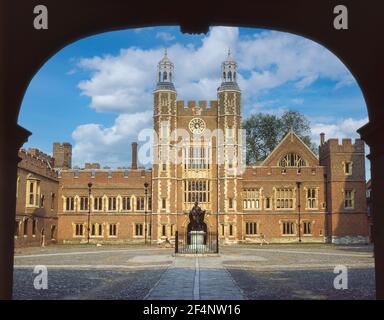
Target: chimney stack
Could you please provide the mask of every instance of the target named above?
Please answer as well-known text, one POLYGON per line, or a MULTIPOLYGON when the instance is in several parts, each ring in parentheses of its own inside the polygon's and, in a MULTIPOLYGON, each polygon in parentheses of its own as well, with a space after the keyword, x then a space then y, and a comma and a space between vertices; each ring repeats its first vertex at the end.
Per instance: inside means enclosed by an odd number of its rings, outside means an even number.
POLYGON ((131 168, 133 169, 137 169, 137 144, 138 143, 134 142, 132 144, 132 161, 131 168))
POLYGON ((321 146, 324 145, 325 141, 325 133, 320 133, 320 144, 321 146))

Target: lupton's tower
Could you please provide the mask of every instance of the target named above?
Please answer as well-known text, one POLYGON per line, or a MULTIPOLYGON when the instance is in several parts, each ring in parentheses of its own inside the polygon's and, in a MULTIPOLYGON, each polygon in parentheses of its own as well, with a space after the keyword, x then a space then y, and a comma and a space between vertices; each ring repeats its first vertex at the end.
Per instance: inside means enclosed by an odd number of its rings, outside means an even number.
POLYGON ((218 129, 223 131, 224 137, 223 142, 218 144, 219 152, 219 172, 218 176, 219 186, 219 192, 218 199, 220 216, 220 223, 226 227, 231 236, 240 236, 241 232, 241 216, 238 215, 241 211, 241 193, 237 191, 241 189, 240 183, 241 174, 238 170, 240 164, 239 161, 242 150, 240 131, 241 127, 241 91, 237 83, 237 64, 233 58, 230 49, 226 59, 222 64, 221 73, 222 82, 218 90, 218 129))
POLYGON ((176 184, 174 183, 176 176, 176 167, 173 160, 175 151, 170 140, 171 133, 175 130, 177 123, 176 100, 177 94, 173 82, 174 66, 168 57, 166 49, 164 56, 158 64, 157 77, 157 84, 154 93, 154 119, 153 117, 155 135, 154 144, 153 185, 152 189, 153 195, 153 215, 152 219, 154 236, 151 239, 156 239, 160 238, 165 234, 170 234, 173 230, 163 230, 163 226, 169 226, 174 224, 173 220, 176 212, 176 205, 178 201, 176 198, 176 184))

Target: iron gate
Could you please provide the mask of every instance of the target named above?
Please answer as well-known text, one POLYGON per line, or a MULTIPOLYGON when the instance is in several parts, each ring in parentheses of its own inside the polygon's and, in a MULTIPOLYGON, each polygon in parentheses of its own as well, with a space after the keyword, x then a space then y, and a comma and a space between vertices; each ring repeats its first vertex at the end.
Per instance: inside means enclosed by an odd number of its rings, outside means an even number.
POLYGON ((182 232, 176 231, 175 238, 175 253, 184 254, 196 254, 196 253, 200 254, 218 253, 219 250, 217 232, 206 232, 204 236, 204 243, 202 244, 196 242, 194 237, 191 237, 189 232, 182 232))

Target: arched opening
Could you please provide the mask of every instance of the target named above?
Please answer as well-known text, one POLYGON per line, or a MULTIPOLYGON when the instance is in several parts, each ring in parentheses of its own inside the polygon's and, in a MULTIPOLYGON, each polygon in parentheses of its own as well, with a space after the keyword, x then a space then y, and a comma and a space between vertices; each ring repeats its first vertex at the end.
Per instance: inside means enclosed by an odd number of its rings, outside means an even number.
MULTIPOLYGON (((113 57, 82 58, 66 75, 70 77, 75 76, 75 87, 85 99, 77 106, 78 110, 86 109, 86 121, 89 121, 100 112, 108 115, 110 110, 122 114, 109 129, 107 123, 101 123, 95 126, 97 122, 93 120, 93 125, 81 122, 72 128, 72 138, 73 148, 61 143, 54 147, 53 159, 64 158, 60 163, 61 186, 57 206, 59 214, 66 214, 67 221, 58 222, 58 241, 87 241, 87 221, 78 221, 78 213, 86 214, 90 209, 90 242, 103 241, 126 240, 143 241, 148 236, 148 230, 152 230, 152 223, 159 224, 153 228, 158 234, 159 240, 164 241, 172 240, 172 226, 176 223, 164 220, 144 223, 141 215, 133 223, 131 234, 122 235, 124 228, 119 228, 117 224, 126 225, 128 221, 112 221, 113 214, 125 211, 136 212, 145 212, 145 207, 149 210, 143 188, 135 194, 122 190, 115 194, 108 193, 97 185, 97 178, 105 172, 109 185, 113 185, 115 179, 120 179, 120 175, 129 180, 135 173, 130 170, 134 168, 132 156, 132 167, 128 170, 122 166, 131 162, 130 158, 113 158, 114 154, 123 154, 118 150, 120 145, 113 145, 108 149, 103 149, 103 139, 115 140, 114 132, 121 136, 121 128, 135 125, 129 114, 145 116, 153 111, 151 103, 141 104, 140 110, 135 109, 137 100, 133 99, 133 104, 128 98, 140 97, 144 101, 152 93, 152 89, 156 84, 155 79, 151 79, 145 90, 140 88, 142 85, 136 76, 141 74, 154 72, 148 66, 147 50, 140 48, 140 53, 143 57, 142 61, 132 60, 136 53, 132 48, 126 48, 113 57), (130 210, 122 210, 125 197, 136 197, 135 206, 130 210), (82 189, 75 195, 71 190, 71 184, 78 183, 76 179, 87 180, 82 189), (108 211, 109 217, 102 221, 92 221, 93 216, 97 211, 98 219, 102 219, 102 212, 108 211), (88 198, 88 181, 92 181, 93 187, 90 192, 92 197, 88 198), (103 168, 103 164, 97 166, 96 162, 102 160, 108 166, 103 168), (90 145, 94 146, 83 153, 82 149, 90 145), (70 159, 74 162, 74 166, 70 169, 70 159), (67 179, 71 179, 71 183, 64 183, 67 179), (83 162, 87 162, 87 166, 82 167, 83 162), (121 162, 116 166, 115 159, 121 162), (129 93, 124 96, 124 90, 129 93), (77 217, 71 220, 71 215, 77 217), (120 77, 123 73, 127 77, 120 77), (101 140, 92 141, 101 137, 101 140), (70 154, 74 151, 73 158, 70 154), (142 69, 141 65, 148 69, 142 69), (65 162, 69 168, 65 168, 65 162), (120 172, 124 168, 124 174, 120 172), (130 91, 131 86, 134 90, 130 91)), ((243 93, 248 100, 243 106, 242 114, 245 118, 260 110, 264 114, 270 113, 273 109, 253 109, 254 103, 266 100, 270 96, 276 96, 276 89, 293 90, 297 96, 293 97, 289 95, 280 99, 289 100, 291 106, 304 112, 308 109, 316 109, 304 106, 312 103, 312 97, 306 93, 306 87, 317 91, 316 82, 317 75, 322 88, 327 87, 331 93, 338 86, 335 96, 348 93, 349 87, 342 82, 349 80, 340 62, 334 62, 340 69, 340 74, 334 73, 334 64, 332 70, 326 68, 319 70, 306 70, 304 65, 299 65, 291 76, 284 78, 287 66, 292 69, 292 60, 283 64, 278 60, 286 55, 286 59, 293 59, 310 41, 295 36, 272 31, 250 29, 242 32, 258 32, 258 40, 252 44, 247 41, 248 47, 242 50, 237 48, 242 48, 246 42, 241 37, 241 30, 234 28, 224 28, 216 27, 207 36, 199 36, 206 43, 211 40, 217 41, 217 37, 227 34, 222 44, 221 60, 217 59, 210 65, 206 65, 191 76, 187 71, 188 66, 193 64, 199 66, 196 56, 204 54, 204 44, 192 50, 185 46, 185 52, 180 57, 173 55, 177 47, 172 45, 168 45, 168 57, 174 62, 178 80, 188 89, 189 84, 199 88, 196 84, 200 85, 200 91, 204 92, 204 83, 198 81, 200 76, 208 81, 220 83, 220 64, 225 58, 225 49, 227 40, 237 41, 239 45, 234 45, 234 59, 239 59, 238 78, 235 77, 235 70, 228 71, 228 78, 223 80, 234 81, 239 81, 239 88, 244 88, 243 93), (275 45, 282 41, 291 42, 289 51, 286 47, 282 47, 274 59, 269 56, 269 61, 263 63, 265 69, 260 71, 257 58, 264 55, 260 51, 250 57, 247 52, 255 50, 266 45, 267 41, 273 41, 275 45), (266 72, 270 74, 271 83, 283 82, 268 88, 269 82, 260 80, 266 72), (260 87, 264 86, 263 91, 256 91, 257 83, 260 87), (256 62, 250 65, 247 59, 256 62), (209 74, 215 71, 214 75, 209 78, 209 74), (252 45, 254 50, 248 49, 252 45), (300 100, 301 95, 306 97, 300 100), (269 89, 270 93, 266 94, 269 89)), ((220 238, 223 243, 250 242, 259 243, 262 239, 270 242, 292 240, 296 241, 300 229, 307 239, 321 240, 327 234, 325 218, 321 220, 311 220, 310 214, 302 212, 304 221, 302 225, 294 221, 287 215, 283 214, 284 210, 295 210, 299 190, 296 185, 297 176, 292 180, 283 179, 280 171, 276 179, 282 179, 276 185, 268 186, 261 179, 259 183, 266 185, 260 191, 257 184, 252 184, 249 180, 247 188, 236 189, 222 204, 222 210, 226 210, 228 217, 220 217, 218 223, 214 220, 209 224, 218 229, 222 228, 220 238), (261 223, 261 217, 258 210, 265 210, 266 214, 271 216, 277 212, 282 216, 283 222, 269 222, 261 223), (242 220, 234 214, 247 209, 247 220, 242 220), (278 232, 279 236, 273 236, 266 227, 269 223, 278 232), (244 201, 235 198, 235 193, 244 195, 244 201), (268 198, 269 202, 264 200, 268 198)), ((309 209, 321 210, 317 214, 321 214, 325 211, 319 206, 326 200, 319 200, 320 195, 325 192, 322 184, 316 185, 305 180, 306 175, 312 178, 313 172, 300 172, 300 179, 308 184, 298 201, 309 204, 309 209), (315 188, 320 188, 320 192, 315 188)), ((305 146, 295 145, 300 149, 298 153, 292 152, 284 153, 274 161, 273 167, 278 163, 286 169, 285 174, 289 176, 291 167, 308 167, 304 156, 299 156, 305 146)), ((217 196, 212 183, 211 189, 198 187, 202 194, 198 196, 199 201, 203 201, 206 209, 215 212, 213 204, 217 196)), ((160 196, 153 194, 155 203, 159 203, 159 214, 166 215, 168 207, 174 204, 176 200, 170 200, 171 193, 160 196)), ((330 54, 316 44, 312 44, 309 51, 318 49, 316 57, 323 55, 330 59, 330 54)), ((202 153, 197 153, 192 160, 195 168, 202 168, 202 153)), ((125 144, 136 141, 137 135, 141 128, 137 127, 130 136, 126 136, 125 144)), ((159 47, 157 58, 152 60, 151 67, 155 70, 156 64, 161 58, 163 49, 159 47)), ((172 81, 172 75, 164 71, 162 75, 162 81, 172 81)), ((30 91, 26 93, 25 104, 33 96, 30 91)), ((320 122, 315 125, 318 130, 328 126, 320 122)), ((176 81, 175 85, 177 91, 183 92, 183 88, 176 81)), ((166 101, 160 99, 161 106, 169 106, 166 101)), ((65 142, 64 138, 54 138, 53 141, 65 142)), ((314 56, 310 56, 313 65, 320 65, 317 61, 313 62, 314 56)), ((311 139, 317 139, 320 132, 316 132, 311 139)), ((167 165, 162 165, 162 172, 167 172, 167 165)), ((60 117, 64 127, 69 127, 64 122, 64 117, 60 117)), ((326 132, 329 138, 333 137, 332 132, 326 132)), ((215 98, 208 95, 201 98, 210 99, 215 98)), ((227 109, 225 113, 233 112, 233 109, 227 109)), ((177 198, 182 199, 184 195, 180 193, 177 198)), ((227 104, 233 108, 233 101, 227 104)), ((360 97, 359 103, 363 102, 364 98, 360 97)), ((140 117, 136 117, 136 121, 142 121, 140 117)), ((187 235, 191 230, 187 225, 187 235)), ((335 128, 332 122, 328 127, 335 128)), ((31 82, 32 91, 35 83, 31 82)), ((59 132, 57 125, 54 131, 59 132)), ((66 112, 73 114, 68 108, 66 112)), ((187 237, 187 244, 191 241, 187 237)), ((301 58, 305 57, 304 51, 301 58)), ((56 89, 52 85, 51 90, 56 89)), ((39 135, 45 135, 40 131, 39 135)), ((194 99, 192 95, 188 98, 194 99)))
MULTIPOLYGON (((368 36, 362 38, 361 34, 349 33, 345 41, 334 40, 338 36, 332 35, 335 31, 328 27, 330 21, 324 21, 323 16, 317 12, 332 12, 331 5, 318 2, 313 10, 308 11, 303 7, 295 8, 294 15, 301 15, 300 23, 284 20, 282 16, 286 17, 287 7, 273 7, 276 3, 266 5, 271 10, 257 10, 259 4, 248 4, 244 3, 244 7, 237 17, 229 19, 228 13, 218 12, 217 17, 223 23, 238 23, 244 25, 254 26, 261 25, 289 31, 305 35, 314 39, 330 48, 347 63, 357 77, 366 95, 372 124, 363 130, 365 138, 377 149, 379 145, 376 139, 381 134, 376 134, 381 127, 379 119, 381 98, 378 90, 372 90, 380 79, 375 76, 368 75, 371 69, 367 67, 366 61, 370 61, 373 69, 374 61, 380 61, 381 52, 376 44, 374 51, 368 36), (364 51, 377 53, 377 59, 361 59, 367 55, 364 51), (356 39, 360 39, 360 45, 355 47, 356 39), (252 17, 244 13, 254 12, 252 17), (309 25, 302 29, 307 21, 309 25), (286 14, 280 16, 281 10, 286 14), (307 14, 311 12, 316 12, 316 14, 307 14)), ((99 32, 114 25, 114 29, 133 25, 137 20, 131 16, 122 18, 117 15, 112 14, 102 19, 87 30, 79 29, 75 26, 76 31, 65 29, 65 35, 61 35, 45 46, 36 46, 39 41, 36 36, 23 36, 27 43, 24 48, 33 43, 36 51, 40 50, 28 66, 14 78, 10 78, 8 83, 9 89, 13 85, 17 93, 13 98, 7 96, 6 100, 12 111, 11 116, 5 116, 2 118, 10 120, 4 128, 9 128, 9 135, 4 135, 4 146, 9 145, 10 137, 14 138, 14 154, 28 133, 16 128, 16 116, 23 91, 29 79, 36 68, 44 60, 55 50, 71 39, 76 39, 86 34, 99 32), (114 16, 118 18, 110 20, 114 16)), ((201 31, 206 30, 206 26, 213 21, 206 17, 202 17, 192 24, 187 18, 181 22, 176 19, 171 22, 181 23, 185 30, 201 31)), ((9 297, 9 283, 11 260, 12 255, 6 252, 2 271, 4 275, 3 287, 4 297, 9 297)), ((148 11, 144 10, 146 19, 151 16, 150 21, 169 21, 169 17, 159 15, 160 10, 155 6, 148 11)), ((364 30, 368 35, 371 25, 363 25, 368 11, 362 6, 353 12, 359 12, 360 18, 354 20, 359 22, 359 30, 364 30)), ((12 197, 7 193, 5 197, 3 212, 13 212, 15 202, 8 200, 12 197)), ((13 223, 13 219, 4 219, 4 231, 13 223)), ((382 166, 376 165, 372 170, 379 178, 382 166)), ((14 173, 9 173, 9 189, 14 193, 12 179, 14 173)), ((373 179, 375 190, 382 190, 380 181, 373 179)), ((22 28, 16 28, 12 30, 18 30, 18 34, 29 34, 22 28)), ((384 197, 376 197, 375 207, 379 209, 380 199, 384 197)), ((378 288, 382 295, 383 289, 382 282, 378 281, 378 288)), ((80 12, 89 10, 89 6, 79 7, 80 12)), ((9 234, 4 232, 4 240, 11 245, 8 240, 9 234)), ((376 257, 380 263, 381 251, 377 250, 376 257)), ((376 240, 378 248, 382 244, 379 235, 376 240)), ((381 11, 369 8, 369 12, 374 14, 381 11)), ((100 3, 93 8, 94 11, 101 10, 100 3)), ((378 218, 377 226, 382 225, 383 221, 378 218)), ((91 20, 92 15, 83 14, 91 20)), ((185 11, 184 9, 176 7, 175 10, 185 11)), ((375 152, 371 157, 376 161, 375 152)), ((370 20, 380 21, 378 19, 373 19, 369 16, 370 20)), ((10 164, 11 160, 3 162, 10 164)), ((64 13, 62 19, 66 19, 64 13)), ((6 70, 10 75, 8 67, 6 70)), ((142 15, 138 19, 143 19, 142 15)))

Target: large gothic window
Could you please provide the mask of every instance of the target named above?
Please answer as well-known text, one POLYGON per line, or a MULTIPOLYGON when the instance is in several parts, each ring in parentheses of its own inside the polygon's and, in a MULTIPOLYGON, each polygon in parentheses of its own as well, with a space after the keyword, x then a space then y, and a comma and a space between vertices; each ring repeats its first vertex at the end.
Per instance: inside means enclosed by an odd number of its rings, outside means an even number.
POLYGON ((189 180, 184 180, 184 203, 188 205, 189 206, 193 205, 196 200, 200 203, 210 203, 210 181, 208 180, 191 179, 189 180))
POLYGON ((293 153, 287 153, 279 162, 279 166, 282 167, 301 167, 306 166, 306 162, 300 155, 293 153))
POLYGON ((211 157, 211 149, 208 147, 203 146, 203 147, 192 146, 190 147, 185 149, 184 151, 185 155, 184 164, 184 169, 187 170, 205 170, 210 169, 211 157))

